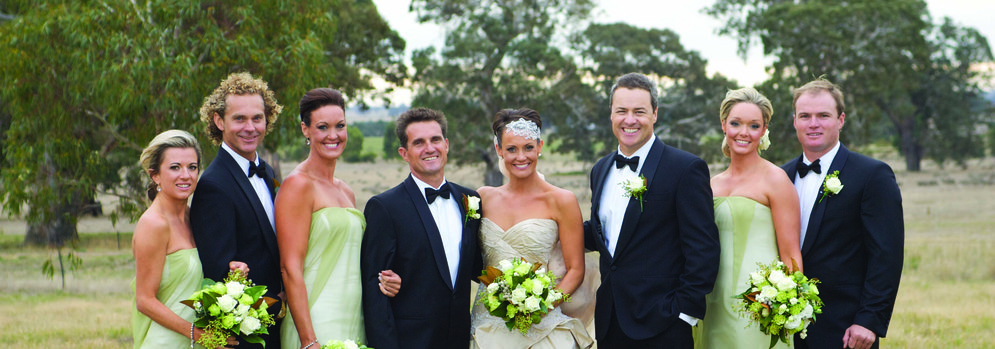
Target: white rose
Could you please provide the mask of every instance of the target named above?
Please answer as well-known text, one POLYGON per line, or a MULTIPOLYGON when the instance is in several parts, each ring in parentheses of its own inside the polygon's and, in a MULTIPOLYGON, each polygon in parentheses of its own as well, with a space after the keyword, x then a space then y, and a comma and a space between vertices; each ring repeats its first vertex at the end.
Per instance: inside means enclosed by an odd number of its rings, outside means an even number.
POLYGON ((780 314, 787 312, 787 305, 783 304, 782 303, 779 307, 777 312, 780 314))
POLYGON ((480 198, 475 196, 468 196, 467 199, 467 203, 468 209, 473 210, 479 210, 480 206, 480 198))
POLYGON ((225 284, 227 291, 227 295, 231 296, 231 297, 236 299, 240 297, 244 291, 245 287, 243 284, 236 282, 232 281, 225 284))
POLYGON ((502 271, 502 272, 506 272, 510 270, 513 266, 511 262, 508 260, 501 260, 498 264, 498 269, 502 271))
POLYGON ((538 281, 533 283, 533 289, 531 290, 534 295, 540 295, 543 293, 544 289, 545 288, 543 283, 538 281))
POLYGON ((753 285, 759 286, 763 284, 765 280, 761 273, 757 272, 753 272, 751 273, 750 274, 750 278, 753 285))
POLYGON ((843 186, 841 182, 838 178, 839 177, 831 177, 826 179, 826 183, 825 184, 828 191, 835 194, 840 192, 843 188, 843 186))
POLYGON ((251 317, 246 317, 241 323, 239 329, 241 333, 245 335, 249 335, 253 333, 261 327, 260 321, 258 319, 251 317))
POLYGON ((235 315, 240 316, 245 316, 250 308, 248 305, 247 305, 242 304, 238 305, 235 311, 235 315))
POLYGON ((499 283, 497 282, 492 282, 491 284, 487 285, 487 293, 490 294, 495 294, 499 291, 500 287, 499 283))
POLYGON ((800 327, 802 322, 801 318, 798 316, 790 316, 784 326, 784 328, 791 330, 792 329, 796 329, 800 327))
POLYGON ((540 310, 540 303, 539 299, 533 296, 531 296, 524 300, 524 307, 527 311, 532 312, 534 312, 540 310))
POLYGON ((228 313, 232 311, 238 304, 238 302, 230 296, 226 294, 218 298, 217 303, 223 312, 228 313))
POLYGON ((784 277, 776 283, 775 282, 775 286, 780 290, 783 291, 787 291, 796 287, 796 283, 789 277, 784 277))
POLYGON ((777 288, 770 286, 764 286, 761 290, 757 297, 757 301, 765 304, 769 304, 774 298, 777 294, 777 288))
POLYGON ((546 304, 551 305, 562 298, 562 294, 560 292, 553 290, 555 291, 550 291, 546 298, 546 304))
POLYGON ((786 276, 781 270, 777 269, 771 271, 768 277, 768 281, 769 280, 771 284, 776 285, 782 281, 786 276))
POLYGON ((521 304, 527 297, 527 291, 524 287, 518 286, 512 292, 512 302, 516 303, 517 304, 521 304))
POLYGON ((797 315, 801 318, 807 319, 811 318, 814 312, 814 310, 810 303, 797 315))
POLYGON ((357 343, 355 341, 351 340, 347 340, 343 342, 345 349, 359 349, 359 347, 357 343))

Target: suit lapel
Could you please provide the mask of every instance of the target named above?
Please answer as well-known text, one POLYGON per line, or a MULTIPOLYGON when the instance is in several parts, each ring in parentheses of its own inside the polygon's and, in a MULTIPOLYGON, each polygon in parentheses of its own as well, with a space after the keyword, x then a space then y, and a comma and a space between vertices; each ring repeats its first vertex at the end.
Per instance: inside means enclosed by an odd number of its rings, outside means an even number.
MULTIPOLYGON (((811 248, 819 233, 822 226, 822 220, 825 214, 826 208, 829 198, 821 200, 823 193, 823 187, 821 183, 812 212, 810 216, 805 239, 802 246, 802 256, 811 248)), ((834 171, 842 170, 849 154, 848 150, 840 143, 840 147, 832 163, 826 172, 827 176, 834 171)))
POLYGON ((447 182, 458 204, 460 211, 460 217, 462 230, 459 254, 460 254, 459 264, 457 268, 458 272, 455 283, 460 284, 467 281, 460 278, 464 275, 473 275, 476 274, 463 269, 471 268, 473 259, 468 255, 472 250, 470 244, 475 241, 473 236, 479 229, 473 229, 475 219, 466 219, 467 208, 463 200, 464 195, 470 195, 462 191, 458 187, 447 182))
MULTIPOLYGON (((620 231, 615 250, 615 255, 622 253, 630 240, 640 219, 643 208, 640 204, 639 199, 634 197, 630 197, 620 231)), ((664 144, 656 138, 642 166, 640 174, 646 178, 646 187, 649 188, 654 184, 654 178, 656 170, 664 149, 664 144)))
POLYGON ((447 286, 452 292, 453 288, 445 251, 442 241, 440 231, 436 224, 428 205, 414 180, 410 176, 404 182, 405 188, 422 223, 436 261, 437 267, 447 286))
MULTIPOLYGON (((261 198, 259 198, 249 181, 245 173, 227 151, 219 150, 216 160, 220 159, 225 167, 233 178, 237 186, 242 192, 248 200, 255 214, 256 220, 267 243, 267 247, 274 256, 279 256, 279 252, 275 234, 272 226, 269 221, 267 214, 261 203, 261 198)), ((272 173, 272 169, 267 165, 266 170, 272 173)))
MULTIPOLYGON (((601 221, 599 218, 601 198, 604 189, 605 181, 612 166, 612 160, 617 152, 616 150, 603 159, 600 163, 600 167, 596 166, 592 171, 592 214, 591 218, 597 225, 590 228, 595 229, 595 235, 598 237, 599 243, 607 251, 607 247, 601 221)), ((610 256, 608 253, 603 253, 603 255, 610 256)))

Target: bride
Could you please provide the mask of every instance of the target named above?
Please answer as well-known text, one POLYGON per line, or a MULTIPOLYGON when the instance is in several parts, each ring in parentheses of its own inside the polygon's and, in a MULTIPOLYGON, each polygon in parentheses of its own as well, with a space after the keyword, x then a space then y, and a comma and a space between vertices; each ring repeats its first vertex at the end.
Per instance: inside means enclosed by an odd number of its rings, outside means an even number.
MULTIPOLYGON (((494 266, 504 259, 524 257, 527 261, 544 263, 554 273, 563 268, 557 287, 567 294, 578 292, 585 278, 585 259, 583 243, 582 216, 577 199, 572 192, 556 187, 545 181, 536 169, 543 143, 540 137, 541 120, 537 111, 523 108, 518 110, 506 109, 497 113, 492 127, 496 140, 496 149, 510 182, 499 187, 483 187, 478 190, 481 198, 481 219, 480 239, 485 265, 494 266)), ((472 310, 472 337, 471 348, 589 348, 594 344, 582 321, 564 314, 559 307, 554 308, 524 336, 516 330, 509 330, 502 319, 490 315, 479 302, 472 310)), ((574 301, 579 302, 579 296, 575 294, 574 301)), ((585 304, 573 304, 583 308, 585 304)))

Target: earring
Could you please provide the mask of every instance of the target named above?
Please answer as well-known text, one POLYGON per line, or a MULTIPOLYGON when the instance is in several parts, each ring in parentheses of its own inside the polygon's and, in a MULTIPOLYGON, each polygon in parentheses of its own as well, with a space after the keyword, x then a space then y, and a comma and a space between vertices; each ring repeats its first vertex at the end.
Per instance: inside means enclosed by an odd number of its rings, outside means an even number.
POLYGON ((156 191, 159 192, 161 191, 161 187, 159 183, 156 183, 156 191))
POLYGON ((309 138, 306 137, 306 145, 309 146, 310 146, 311 142, 309 138))
POLYGON ((542 153, 540 153, 539 152, 538 157, 541 157, 542 155, 542 153))

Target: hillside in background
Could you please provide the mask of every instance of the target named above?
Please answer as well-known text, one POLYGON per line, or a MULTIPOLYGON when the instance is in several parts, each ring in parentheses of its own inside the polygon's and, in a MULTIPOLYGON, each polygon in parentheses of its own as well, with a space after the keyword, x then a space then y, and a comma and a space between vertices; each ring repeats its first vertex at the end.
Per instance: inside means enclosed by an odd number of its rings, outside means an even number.
POLYGON ((365 110, 357 106, 349 107, 346 112, 346 115, 349 122, 391 121, 409 108, 409 105, 399 105, 388 108, 382 107, 384 106, 371 107, 365 110))

